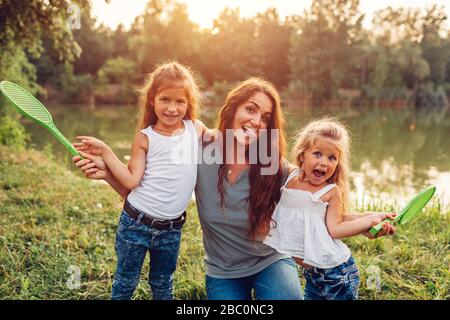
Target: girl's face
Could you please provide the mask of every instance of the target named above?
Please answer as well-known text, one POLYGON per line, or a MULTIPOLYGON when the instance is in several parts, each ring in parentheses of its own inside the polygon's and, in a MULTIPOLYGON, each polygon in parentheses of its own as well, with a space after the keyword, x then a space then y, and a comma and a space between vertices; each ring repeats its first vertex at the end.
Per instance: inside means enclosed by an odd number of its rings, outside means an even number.
POLYGON ((238 143, 245 145, 248 145, 257 139, 260 134, 260 129, 267 129, 272 113, 273 106, 270 98, 264 92, 257 92, 244 103, 238 106, 234 116, 232 129, 234 130, 233 134, 238 143))
POLYGON ((171 131, 180 128, 182 121, 186 114, 188 107, 188 101, 184 87, 173 87, 159 90, 155 97, 154 106, 156 115, 158 119, 157 124, 160 129, 171 131))
POLYGON ((314 145, 306 150, 300 159, 303 161, 301 165, 303 172, 304 181, 307 181, 314 185, 320 185, 327 181, 334 173, 338 164, 339 158, 339 150, 329 139, 320 137, 315 140, 314 145))

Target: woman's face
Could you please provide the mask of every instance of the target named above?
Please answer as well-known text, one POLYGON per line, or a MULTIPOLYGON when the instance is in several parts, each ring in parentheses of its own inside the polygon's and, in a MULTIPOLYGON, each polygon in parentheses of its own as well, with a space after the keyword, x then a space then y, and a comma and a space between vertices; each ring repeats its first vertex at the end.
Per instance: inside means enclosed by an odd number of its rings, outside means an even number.
POLYGON ((234 136, 238 143, 245 145, 248 145, 257 139, 260 134, 260 129, 267 129, 271 118, 273 107, 271 99, 263 92, 257 92, 244 103, 238 106, 235 113, 232 127, 234 136))

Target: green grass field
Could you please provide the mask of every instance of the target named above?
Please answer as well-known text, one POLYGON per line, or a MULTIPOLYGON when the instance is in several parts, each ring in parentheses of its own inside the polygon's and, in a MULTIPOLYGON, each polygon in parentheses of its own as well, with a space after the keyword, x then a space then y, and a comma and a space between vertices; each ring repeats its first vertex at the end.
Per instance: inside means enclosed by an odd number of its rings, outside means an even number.
MULTIPOLYGON (((36 151, 16 151, 0 146, 0 299, 109 299, 115 265, 114 240, 122 200, 106 184, 86 179, 69 171, 55 161, 36 151), (72 266, 78 267, 81 273, 80 286, 74 286, 72 266)), ((426 212, 408 226, 400 227, 395 237, 372 240, 359 236, 345 242, 351 247, 361 273, 360 299, 450 299, 449 243, 450 237, 449 212, 443 212, 436 201, 426 207, 426 212)), ((203 251, 200 227, 195 206, 191 205, 188 210, 188 221, 184 228, 178 266, 175 276, 175 295, 177 299, 205 299, 203 251)), ((134 299, 151 299, 148 283, 148 263, 147 259, 134 299)))

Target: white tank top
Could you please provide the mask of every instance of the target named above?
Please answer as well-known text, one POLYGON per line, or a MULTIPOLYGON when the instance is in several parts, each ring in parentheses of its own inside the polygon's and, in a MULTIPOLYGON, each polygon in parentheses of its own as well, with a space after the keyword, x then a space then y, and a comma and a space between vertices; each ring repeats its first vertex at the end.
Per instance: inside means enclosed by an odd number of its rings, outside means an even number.
POLYGON ((285 184, 282 188, 282 193, 281 198, 273 214, 271 228, 267 237, 265 238, 264 243, 276 249, 278 252, 303 259, 305 263, 314 267, 325 269, 335 267, 347 261, 350 257, 351 253, 348 247, 340 240, 333 239, 329 234, 326 226, 325 219, 328 203, 319 199, 337 185, 331 183, 315 193, 302 190, 286 188, 288 182, 299 174, 299 170, 295 169, 289 176, 285 184))
POLYGON ((140 131, 149 138, 149 147, 146 157, 146 165, 144 175, 139 186, 132 190, 127 199, 132 206, 141 211, 153 217, 166 220, 175 218, 181 215, 186 208, 191 197, 196 183, 197 172, 198 147, 199 139, 193 121, 189 120, 183 120, 185 129, 181 135, 171 136, 165 136, 160 134, 153 130, 150 126, 140 131))

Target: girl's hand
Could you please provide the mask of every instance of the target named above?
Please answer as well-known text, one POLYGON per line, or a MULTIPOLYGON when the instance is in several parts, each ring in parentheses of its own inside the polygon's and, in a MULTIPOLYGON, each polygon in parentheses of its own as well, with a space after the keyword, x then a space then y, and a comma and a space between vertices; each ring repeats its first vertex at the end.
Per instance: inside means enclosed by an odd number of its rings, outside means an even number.
POLYGON ((80 154, 86 159, 82 159, 78 156, 73 157, 72 159, 76 166, 82 170, 86 177, 91 179, 98 180, 106 179, 108 173, 107 168, 103 160, 90 154, 85 153, 81 151, 80 154))
MULTIPOLYGON (((376 236, 374 236, 368 231, 363 233, 363 236, 364 235, 370 239, 373 239, 381 237, 387 235, 391 235, 395 234, 395 228, 392 224, 387 221, 383 224, 383 225, 382 229, 378 232, 376 236)), ((397 216, 397 213, 373 213, 372 215, 373 219, 372 223, 372 227, 377 225, 378 224, 382 221, 388 218, 392 220, 397 216)))
MULTIPOLYGON (((397 213, 390 213, 383 212, 379 213, 375 213, 377 214, 373 215, 372 226, 374 226, 378 224, 382 221, 386 219, 388 219, 393 220, 397 215, 397 213)), ((389 221, 385 222, 388 223, 388 222, 389 221)))
POLYGON ((110 150, 110 149, 107 144, 100 140, 93 137, 85 136, 79 136, 78 135, 77 140, 82 141, 73 144, 76 149, 83 152, 88 153, 92 155, 97 155, 102 156, 106 151, 110 150))

